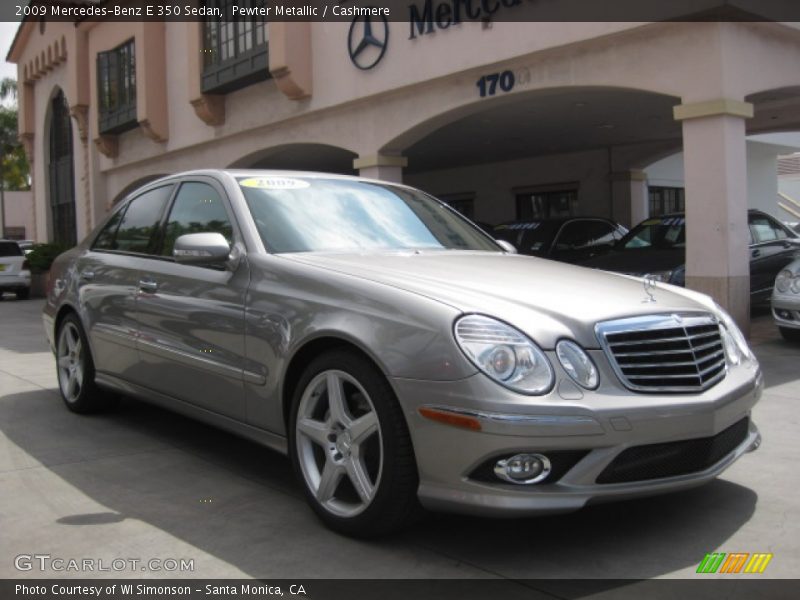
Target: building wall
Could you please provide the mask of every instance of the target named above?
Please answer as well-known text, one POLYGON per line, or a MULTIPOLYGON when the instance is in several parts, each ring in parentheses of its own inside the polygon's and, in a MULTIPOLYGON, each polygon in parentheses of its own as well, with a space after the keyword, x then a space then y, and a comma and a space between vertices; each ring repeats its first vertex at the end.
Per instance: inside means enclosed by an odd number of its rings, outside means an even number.
POLYGON ((30 191, 4 191, 4 197, 5 227, 23 227, 25 230, 24 239, 31 239, 37 241, 35 226, 33 193, 30 191))

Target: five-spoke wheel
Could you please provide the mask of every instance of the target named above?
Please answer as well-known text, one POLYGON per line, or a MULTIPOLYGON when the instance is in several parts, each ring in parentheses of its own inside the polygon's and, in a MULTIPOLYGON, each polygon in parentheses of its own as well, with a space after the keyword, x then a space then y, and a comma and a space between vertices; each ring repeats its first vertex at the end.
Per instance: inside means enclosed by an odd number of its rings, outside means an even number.
POLYGON ((416 468, 407 428, 398 403, 385 377, 365 358, 347 350, 325 354, 312 361, 302 376, 295 392, 291 418, 290 449, 295 469, 303 485, 307 498, 319 516, 332 528, 350 535, 367 536, 385 533, 403 526, 417 509, 416 493, 417 479, 416 468))

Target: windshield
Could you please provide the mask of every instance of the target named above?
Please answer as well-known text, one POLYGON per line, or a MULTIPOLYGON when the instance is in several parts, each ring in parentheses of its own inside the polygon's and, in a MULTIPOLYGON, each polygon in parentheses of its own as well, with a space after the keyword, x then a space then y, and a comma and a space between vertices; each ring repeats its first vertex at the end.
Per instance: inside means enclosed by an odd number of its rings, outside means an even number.
POLYGON ((619 241, 616 247, 617 250, 628 250, 645 248, 666 249, 685 249, 685 216, 665 216, 665 217, 649 219, 638 225, 619 241))
POLYGON ((387 185, 352 180, 305 178, 278 176, 256 176, 237 179, 264 244, 273 253, 325 251, 432 249, 480 250, 497 252, 501 250, 488 236, 442 203, 419 192, 387 185))

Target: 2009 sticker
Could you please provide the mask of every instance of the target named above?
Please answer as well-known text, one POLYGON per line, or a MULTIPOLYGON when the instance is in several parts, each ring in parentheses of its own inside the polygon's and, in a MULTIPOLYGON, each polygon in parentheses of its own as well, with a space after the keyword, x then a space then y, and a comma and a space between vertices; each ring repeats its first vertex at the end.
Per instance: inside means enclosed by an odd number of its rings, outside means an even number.
POLYGON ((308 182, 300 179, 281 177, 255 177, 239 180, 239 186, 258 189, 275 190, 302 189, 311 186, 308 182))

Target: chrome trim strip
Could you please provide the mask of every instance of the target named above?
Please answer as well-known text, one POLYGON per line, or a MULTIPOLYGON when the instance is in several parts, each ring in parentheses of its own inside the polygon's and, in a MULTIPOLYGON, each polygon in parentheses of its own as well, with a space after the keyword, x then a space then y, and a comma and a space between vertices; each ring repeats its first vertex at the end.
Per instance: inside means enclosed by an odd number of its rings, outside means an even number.
POLYGON ((262 375, 227 365, 204 357, 194 356, 189 353, 138 338, 139 350, 168 360, 172 360, 191 367, 209 371, 234 379, 243 380, 261 385, 265 384, 266 378, 262 375))

